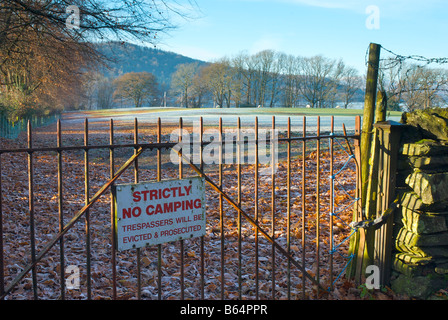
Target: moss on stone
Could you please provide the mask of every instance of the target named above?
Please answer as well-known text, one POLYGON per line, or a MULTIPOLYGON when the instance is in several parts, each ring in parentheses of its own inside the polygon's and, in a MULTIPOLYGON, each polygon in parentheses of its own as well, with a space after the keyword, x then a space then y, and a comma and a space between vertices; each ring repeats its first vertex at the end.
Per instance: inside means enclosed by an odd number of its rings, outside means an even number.
POLYGON ((417 276, 413 277, 402 274, 400 274, 397 278, 391 281, 391 287, 394 292, 400 294, 405 294, 412 298, 423 299, 427 299, 431 295, 441 289, 446 287, 448 283, 445 276, 439 275, 421 276, 417 276))

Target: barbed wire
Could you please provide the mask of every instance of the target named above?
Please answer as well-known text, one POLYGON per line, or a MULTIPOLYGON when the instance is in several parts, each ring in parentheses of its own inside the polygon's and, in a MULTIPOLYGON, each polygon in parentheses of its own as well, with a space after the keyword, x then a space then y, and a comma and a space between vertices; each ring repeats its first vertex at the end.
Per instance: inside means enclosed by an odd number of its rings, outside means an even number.
MULTIPOLYGON (((386 69, 390 69, 398 66, 401 68, 404 62, 408 60, 414 61, 420 63, 419 67, 423 67, 432 64, 448 64, 448 57, 436 58, 429 58, 419 55, 407 55, 407 56, 395 53, 391 50, 381 46, 381 49, 393 56, 389 57, 380 59, 380 65, 379 69, 385 70, 386 69)), ((366 51, 365 60, 365 65, 368 66, 369 46, 366 51)))

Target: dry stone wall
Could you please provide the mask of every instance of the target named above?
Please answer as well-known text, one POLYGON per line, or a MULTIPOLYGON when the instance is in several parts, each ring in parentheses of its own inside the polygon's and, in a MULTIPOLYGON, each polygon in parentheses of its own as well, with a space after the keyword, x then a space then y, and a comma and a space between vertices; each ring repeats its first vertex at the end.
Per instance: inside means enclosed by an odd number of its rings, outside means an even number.
POLYGON ((397 191, 400 197, 400 206, 394 217, 394 231, 393 274, 391 282, 393 290, 418 298, 426 298, 432 293, 448 286, 448 116, 448 111, 444 109, 435 109, 403 114, 402 120, 403 127, 401 145, 399 152, 397 180, 397 191))

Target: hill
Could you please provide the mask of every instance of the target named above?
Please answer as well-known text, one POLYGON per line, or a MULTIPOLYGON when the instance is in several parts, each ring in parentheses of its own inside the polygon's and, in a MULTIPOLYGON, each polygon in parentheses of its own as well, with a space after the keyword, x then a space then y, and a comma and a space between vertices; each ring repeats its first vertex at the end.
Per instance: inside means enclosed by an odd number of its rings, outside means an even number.
POLYGON ((112 60, 109 64, 109 69, 105 69, 103 72, 106 76, 115 77, 128 72, 149 72, 155 75, 159 84, 169 86, 171 79, 171 75, 176 71, 176 67, 180 64, 196 62, 200 64, 206 64, 206 62, 187 57, 176 53, 165 51, 155 48, 146 47, 128 43, 109 42, 105 43, 97 44, 99 51, 107 57, 112 60))

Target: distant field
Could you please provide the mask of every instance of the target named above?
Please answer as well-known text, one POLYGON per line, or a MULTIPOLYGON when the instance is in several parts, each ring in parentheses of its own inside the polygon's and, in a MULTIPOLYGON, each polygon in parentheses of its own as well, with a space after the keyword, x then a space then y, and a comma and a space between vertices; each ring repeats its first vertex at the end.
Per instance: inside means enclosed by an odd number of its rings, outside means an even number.
MULTIPOLYGON (((237 115, 285 115, 283 116, 292 115, 319 116, 355 116, 364 114, 362 109, 355 109, 305 108, 218 108, 194 108, 190 109, 182 108, 173 108, 169 107, 165 108, 155 107, 153 108, 138 108, 114 109, 92 110, 73 112, 66 113, 67 116, 72 116, 81 115, 91 117, 103 117, 127 115, 133 115, 153 113, 169 113, 178 112, 201 115, 202 114, 208 114, 219 115, 217 114, 230 115, 234 114, 237 115)), ((394 111, 389 111, 388 116, 397 117, 401 116, 402 112, 394 111)))

